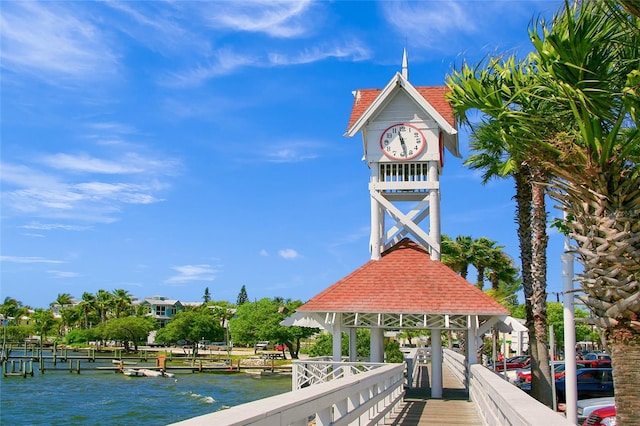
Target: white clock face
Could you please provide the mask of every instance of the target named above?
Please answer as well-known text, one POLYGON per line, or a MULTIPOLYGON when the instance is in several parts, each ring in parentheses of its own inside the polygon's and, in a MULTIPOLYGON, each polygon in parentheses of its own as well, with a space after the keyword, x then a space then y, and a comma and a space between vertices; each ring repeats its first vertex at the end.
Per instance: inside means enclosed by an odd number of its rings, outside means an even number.
POLYGON ((380 138, 380 147, 385 156, 394 160, 409 160, 418 156, 426 148, 426 139, 423 133, 416 127, 410 124, 404 123, 392 125, 383 132, 380 138))

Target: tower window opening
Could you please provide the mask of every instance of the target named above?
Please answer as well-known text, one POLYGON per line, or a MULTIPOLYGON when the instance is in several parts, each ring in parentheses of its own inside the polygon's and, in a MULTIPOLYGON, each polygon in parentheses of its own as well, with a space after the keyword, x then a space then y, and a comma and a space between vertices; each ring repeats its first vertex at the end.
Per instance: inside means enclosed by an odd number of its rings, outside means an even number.
POLYGON ((427 163, 379 163, 379 179, 383 182, 420 181, 428 181, 428 167, 427 163))

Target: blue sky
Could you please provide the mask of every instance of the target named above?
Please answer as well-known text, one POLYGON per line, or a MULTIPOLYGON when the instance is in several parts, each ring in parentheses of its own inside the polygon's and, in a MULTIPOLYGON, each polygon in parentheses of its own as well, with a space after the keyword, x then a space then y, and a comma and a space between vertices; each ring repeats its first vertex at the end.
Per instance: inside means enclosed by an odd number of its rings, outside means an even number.
MULTIPOLYGON (((369 170, 362 160, 362 137, 344 138, 355 89, 383 87, 401 68, 402 51, 406 47, 409 58, 409 79, 414 86, 444 85, 445 76, 465 60, 474 64, 487 55, 498 53, 526 54, 530 50, 527 29, 532 17, 549 16, 562 4, 558 1, 286 2, 261 1, 1 2, 2 259, 0 298, 11 296, 33 307, 46 307, 62 292, 79 298, 84 291, 125 289, 139 298, 160 294, 185 301, 200 301, 207 286, 214 300, 234 301, 244 284, 251 300, 278 296, 305 301, 369 260, 369 170)), ((492 238, 517 260, 512 181, 493 181, 483 187, 479 175, 448 154, 442 178, 442 233, 492 238)), ((549 292, 560 291, 562 238, 552 232, 549 250, 549 292)), ((467 155, 468 132, 461 128, 459 145, 467 155)))

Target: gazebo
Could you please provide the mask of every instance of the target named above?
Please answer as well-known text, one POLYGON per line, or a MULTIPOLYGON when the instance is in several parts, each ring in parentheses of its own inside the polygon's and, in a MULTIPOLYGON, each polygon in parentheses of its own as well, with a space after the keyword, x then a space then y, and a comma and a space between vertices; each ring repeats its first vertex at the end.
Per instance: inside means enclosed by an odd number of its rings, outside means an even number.
POLYGON ((369 261, 356 270, 313 297, 298 309, 290 319, 291 325, 319 325, 333 335, 333 361, 340 361, 342 332, 346 332, 349 337, 349 360, 356 361, 356 328, 369 328, 371 337, 370 346, 371 362, 384 362, 384 330, 427 329, 431 331, 432 397, 442 397, 442 347, 441 332, 446 329, 466 335, 466 358, 469 365, 477 363, 477 352, 479 340, 493 325, 503 321, 509 314, 508 310, 439 261, 431 259, 427 249, 406 237, 382 253, 379 259, 369 261))

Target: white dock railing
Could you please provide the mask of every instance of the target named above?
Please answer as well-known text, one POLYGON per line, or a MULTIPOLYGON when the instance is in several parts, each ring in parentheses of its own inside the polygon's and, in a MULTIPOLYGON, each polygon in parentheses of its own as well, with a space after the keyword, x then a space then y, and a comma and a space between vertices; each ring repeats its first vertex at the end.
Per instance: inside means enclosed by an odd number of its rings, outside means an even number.
POLYGON ((305 360, 297 360, 292 362, 292 391, 298 390, 308 386, 326 382, 359 374, 376 369, 387 364, 382 363, 360 362, 334 361, 329 357, 316 357, 305 360))
POLYGON ((444 364, 465 386, 469 392, 469 399, 474 403, 484 425, 534 426, 539 425, 568 426, 573 424, 562 415, 539 402, 526 393, 507 381, 500 375, 479 364, 475 364, 467 368, 464 356, 451 350, 444 349, 444 364))
MULTIPOLYGON (((315 421, 316 426, 359 424, 364 425, 375 425, 383 422, 403 400, 404 392, 404 364, 377 364, 375 368, 366 371, 362 371, 350 365, 341 365, 332 361, 326 369, 318 368, 314 370, 316 375, 320 371, 324 371, 326 378, 333 377, 330 381, 309 386, 297 390, 233 407, 213 413, 186 420, 175 424, 183 426, 203 425, 230 426, 258 425, 265 426, 308 426, 311 419, 315 421), (357 371, 354 375, 348 375, 357 371)), ((308 365, 310 361, 297 361, 308 365)))

